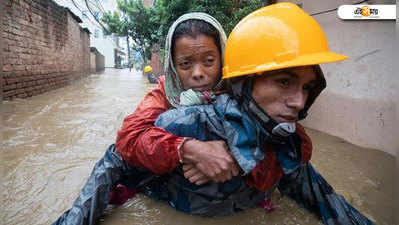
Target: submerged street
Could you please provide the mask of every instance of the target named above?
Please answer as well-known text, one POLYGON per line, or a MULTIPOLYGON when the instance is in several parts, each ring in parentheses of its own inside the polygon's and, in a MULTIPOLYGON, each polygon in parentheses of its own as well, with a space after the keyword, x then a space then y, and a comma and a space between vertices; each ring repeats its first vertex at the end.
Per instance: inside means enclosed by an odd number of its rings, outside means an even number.
MULTIPOLYGON (((107 147, 115 141, 117 131, 120 127, 125 116, 131 113, 146 93, 155 87, 140 72, 114 69, 106 69, 104 73, 91 75, 65 87, 26 99, 18 99, 11 101, 3 101, 2 107, 3 123, 3 146, 0 152, 1 164, 0 171, 1 175, 0 219, 4 225, 30 224, 35 225, 50 224, 71 206, 89 175, 93 166, 104 153, 107 147)), ((312 163, 331 185, 353 205, 377 224, 386 225, 393 224, 392 212, 393 206, 393 184, 394 158, 382 151, 360 148, 335 137, 313 130, 307 130, 313 141, 313 150, 312 163)), ((318 219, 292 201, 275 193, 272 200, 277 207, 273 213, 267 213, 261 208, 253 209, 231 216, 215 218, 203 218, 184 214, 176 211, 165 203, 153 200, 140 194, 121 206, 108 210, 101 224, 108 225, 124 224, 175 225, 221 225, 276 224, 297 225, 322 224, 318 219)))

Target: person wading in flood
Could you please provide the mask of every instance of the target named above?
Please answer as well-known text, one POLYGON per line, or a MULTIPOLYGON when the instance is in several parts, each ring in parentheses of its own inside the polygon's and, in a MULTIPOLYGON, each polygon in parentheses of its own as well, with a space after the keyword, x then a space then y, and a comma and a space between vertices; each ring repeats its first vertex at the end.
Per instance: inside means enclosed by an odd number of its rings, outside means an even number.
MULTIPOLYGON (((300 204, 319 215, 325 224, 373 224, 333 191, 332 187, 316 172, 309 162, 311 154, 311 140, 297 121, 306 117, 307 111, 320 93, 326 87, 324 76, 318 64, 342 60, 346 57, 329 51, 324 34, 316 22, 294 4, 281 3, 255 11, 242 20, 235 28, 229 38, 223 72, 229 84, 230 95, 224 94, 216 96, 205 87, 199 86, 180 94, 176 99, 185 105, 210 104, 184 107, 161 114, 155 124, 176 135, 186 137, 175 153, 175 160, 187 164, 182 167, 177 165, 162 176, 153 176, 154 172, 151 167, 159 162, 146 161, 148 157, 139 154, 132 159, 133 171, 125 180, 128 186, 137 187, 154 197, 168 201, 171 206, 186 213, 208 216, 227 215, 262 203, 277 186, 282 193, 293 198, 300 204), (242 176, 237 176, 233 163, 227 176, 219 178, 223 173, 209 172, 208 168, 203 168, 203 161, 195 152, 185 151, 189 145, 217 139, 222 139, 226 141, 234 158, 241 168, 242 176), (143 167, 150 169, 152 174, 139 169, 143 167), (140 167, 141 160, 145 163, 140 167), (309 42, 310 33, 312 37, 309 42), (144 180, 146 184, 142 186, 144 180)), ((131 129, 131 124, 128 116, 117 138, 125 137, 132 133, 134 129, 124 133, 124 128, 131 129)), ((174 65, 178 64, 179 49, 172 47, 174 65)), ((190 61, 181 60, 183 68, 195 70, 190 61)), ((204 154, 211 154, 214 152, 197 149, 204 154)), ((176 70, 181 76, 178 65, 176 70)))
MULTIPOLYGON (((240 167, 243 176, 237 176, 223 183, 212 183, 210 178, 198 168, 196 159, 186 155, 182 162, 187 158, 188 165, 184 165, 181 173, 173 172, 167 183, 170 204, 181 211, 202 215, 226 215, 262 203, 262 197, 267 199, 277 186, 281 193, 294 199, 300 205, 317 214, 325 224, 334 225, 372 224, 372 222, 347 203, 343 197, 338 195, 310 163, 312 144, 304 129, 298 122, 306 117, 309 109, 317 97, 326 86, 326 82, 319 64, 343 60, 348 57, 329 51, 327 40, 322 30, 315 20, 293 3, 279 3, 255 11, 239 22, 230 35, 227 41, 224 61, 223 78, 228 84, 229 94, 218 95, 211 104, 176 108, 161 114, 155 124, 176 135, 195 138, 201 140, 224 139, 240 167), (192 185, 192 183, 204 185, 192 185)), ((198 100, 192 104, 199 104, 198 100)))

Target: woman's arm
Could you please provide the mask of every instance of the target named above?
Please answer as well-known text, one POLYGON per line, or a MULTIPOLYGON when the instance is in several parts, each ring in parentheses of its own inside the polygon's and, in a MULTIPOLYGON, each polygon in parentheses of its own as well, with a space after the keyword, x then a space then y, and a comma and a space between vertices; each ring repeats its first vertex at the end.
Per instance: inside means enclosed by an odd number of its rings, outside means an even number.
POLYGON ((165 92, 163 84, 165 82, 161 78, 157 87, 149 93, 144 98, 137 108, 135 112, 125 118, 121 128, 118 132, 116 143, 116 147, 123 158, 129 165, 148 169, 157 174, 161 174, 170 172, 175 169, 179 162, 177 151, 177 147, 183 142, 184 138, 176 136, 165 131, 164 129, 154 126, 154 123, 160 114, 171 108, 170 104, 166 98, 165 92))
POLYGON ((179 163, 179 157, 177 149, 180 148, 181 157, 187 163, 195 164, 206 176, 215 181, 225 181, 231 177, 231 170, 235 174, 236 168, 233 159, 229 153, 224 141, 207 141, 189 140, 183 143, 184 138, 175 135, 167 132, 162 128, 154 126, 155 122, 159 115, 171 108, 165 94, 163 82, 161 77, 158 87, 145 96, 144 100, 140 104, 134 113, 126 117, 121 128, 118 132, 116 143, 116 147, 123 158, 129 165, 148 169, 154 173, 159 174, 169 173, 176 168, 179 163))
POLYGON ((156 126, 162 127, 166 130, 178 136, 189 137, 194 139, 186 141, 182 147, 182 152, 181 156, 184 162, 191 164, 192 172, 195 172, 194 177, 187 177, 193 182, 197 183, 202 183, 207 181, 206 177, 216 182, 223 182, 238 174, 238 169, 233 158, 228 150, 226 143, 220 140, 226 139, 222 121, 216 113, 213 105, 195 105, 197 106, 182 107, 168 111, 160 115, 155 123, 156 126))

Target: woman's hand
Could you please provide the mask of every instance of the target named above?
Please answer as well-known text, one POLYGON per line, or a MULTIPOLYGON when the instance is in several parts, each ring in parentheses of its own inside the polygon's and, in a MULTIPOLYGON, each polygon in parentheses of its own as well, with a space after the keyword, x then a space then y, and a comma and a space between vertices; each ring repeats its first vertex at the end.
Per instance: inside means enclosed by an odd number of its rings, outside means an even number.
POLYGON ((182 147, 184 152, 183 161, 188 164, 192 164, 192 168, 188 170, 192 172, 188 172, 187 177, 185 171, 185 175, 190 181, 197 184, 198 183, 202 184, 210 180, 217 182, 224 182, 231 179, 232 176, 238 175, 239 170, 224 141, 212 141, 204 142, 193 139, 185 142, 182 147))
POLYGON ((186 178, 192 183, 196 183, 194 184, 199 185, 204 184, 212 180, 209 178, 197 168, 192 164, 185 164, 183 165, 184 177, 186 178))

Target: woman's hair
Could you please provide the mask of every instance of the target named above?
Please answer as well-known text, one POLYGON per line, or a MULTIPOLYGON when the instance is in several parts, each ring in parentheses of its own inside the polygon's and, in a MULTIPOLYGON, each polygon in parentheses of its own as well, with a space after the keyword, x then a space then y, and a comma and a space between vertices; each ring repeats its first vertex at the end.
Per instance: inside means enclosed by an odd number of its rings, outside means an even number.
POLYGON ((202 20, 195 19, 191 19, 183 22, 179 24, 178 25, 175 30, 172 37, 172 42, 171 49, 172 57, 174 56, 175 48, 175 41, 184 36, 189 36, 193 38, 194 38, 201 34, 208 36, 213 38, 214 42, 217 47, 219 52, 221 53, 221 47, 219 33, 212 25, 202 20))

